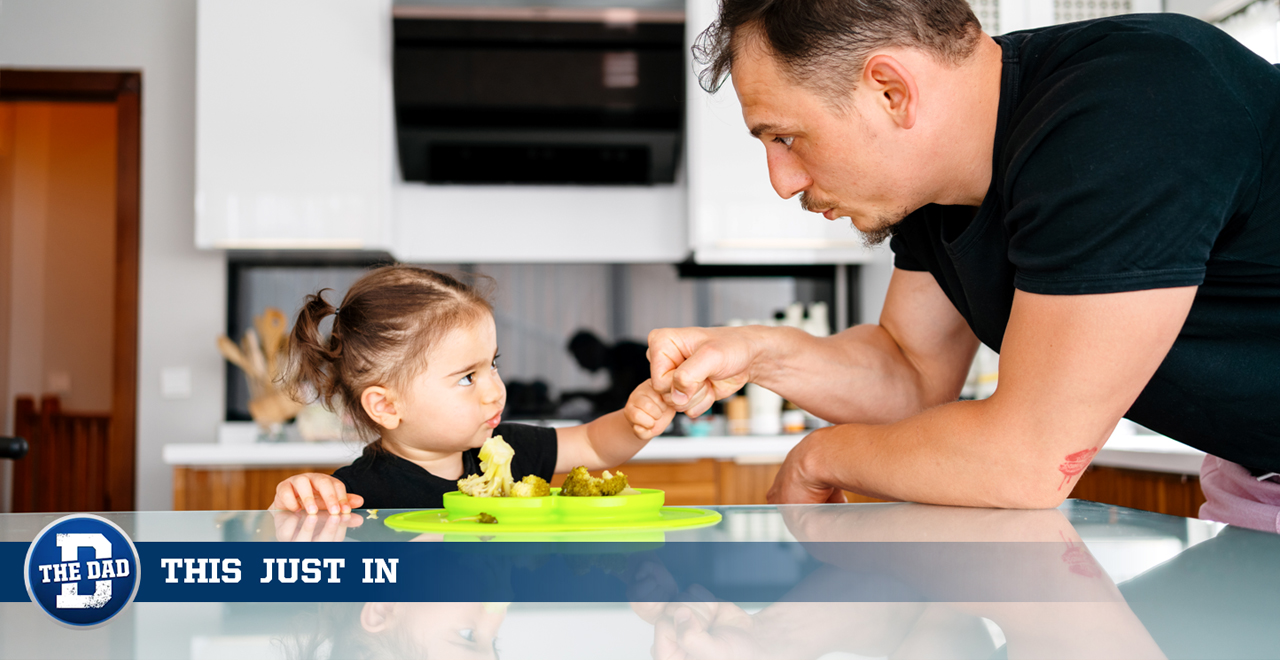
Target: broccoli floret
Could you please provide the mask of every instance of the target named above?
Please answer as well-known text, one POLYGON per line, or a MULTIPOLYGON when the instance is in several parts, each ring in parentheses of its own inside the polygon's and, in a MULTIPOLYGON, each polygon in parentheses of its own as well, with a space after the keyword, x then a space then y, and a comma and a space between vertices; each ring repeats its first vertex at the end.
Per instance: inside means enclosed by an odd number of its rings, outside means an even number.
POLYGON ((609 471, 605 470, 602 474, 601 494, 605 496, 611 496, 619 494, 628 487, 627 477, 620 471, 615 475, 611 475, 609 471))
POLYGON ((562 486, 561 494, 569 496, 610 496, 617 495, 628 489, 628 483, 626 475, 620 472, 612 476, 608 471, 604 471, 601 478, 591 476, 584 466, 580 466, 575 468, 570 472, 562 486))
POLYGON ((485 524, 495 524, 499 521, 493 516, 483 512, 481 512, 475 516, 471 516, 445 521, 450 523, 459 522, 464 522, 473 521, 485 524))
POLYGON ((578 466, 571 471, 562 485, 561 490, 562 495, 579 497, 588 496, 601 496, 602 480, 591 476, 584 466, 578 466))
POLYGON ((516 483, 512 486, 511 493, 511 497, 541 497, 550 495, 550 486, 546 481, 535 475, 526 475, 520 482, 516 483))
POLYGON ((503 440, 502 436, 494 436, 485 441, 479 453, 483 475, 471 475, 458 481, 459 491, 475 497, 500 497, 509 496, 513 482, 510 466, 515 451, 503 440))

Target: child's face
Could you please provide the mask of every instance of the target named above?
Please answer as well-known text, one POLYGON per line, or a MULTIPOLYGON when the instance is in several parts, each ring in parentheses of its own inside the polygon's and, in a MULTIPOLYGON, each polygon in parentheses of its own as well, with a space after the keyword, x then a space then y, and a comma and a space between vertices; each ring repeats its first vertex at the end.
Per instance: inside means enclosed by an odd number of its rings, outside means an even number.
POLYGON ((430 658, 438 657, 483 659, 496 657, 494 642, 506 613, 506 604, 483 603, 367 603, 361 612, 361 623, 366 631, 377 634, 397 632, 412 654, 430 658))
POLYGON ((486 313, 476 321, 464 324, 446 333, 434 343, 427 356, 427 369, 412 380, 404 394, 400 428, 396 430, 397 440, 425 449, 440 451, 459 451, 480 446, 489 438, 500 421, 507 391, 496 367, 497 348, 495 323, 491 315, 486 313))

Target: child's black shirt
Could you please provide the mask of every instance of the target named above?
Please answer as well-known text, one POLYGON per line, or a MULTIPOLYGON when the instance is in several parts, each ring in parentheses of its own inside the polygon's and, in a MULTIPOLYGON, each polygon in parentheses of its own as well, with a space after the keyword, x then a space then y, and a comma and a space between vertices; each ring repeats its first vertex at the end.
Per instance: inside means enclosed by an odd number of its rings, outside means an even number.
MULTIPOLYGON (((413 509, 442 508, 442 494, 458 490, 457 480, 440 478, 423 468, 372 443, 354 463, 336 470, 332 475, 343 482, 348 493, 360 494, 364 499, 363 509, 413 509)), ((512 475, 517 481, 530 473, 551 481, 557 460, 557 437, 555 429, 516 424, 499 424, 493 434, 500 435, 513 448, 512 475)), ((480 473, 479 448, 463 451, 463 477, 480 473)))

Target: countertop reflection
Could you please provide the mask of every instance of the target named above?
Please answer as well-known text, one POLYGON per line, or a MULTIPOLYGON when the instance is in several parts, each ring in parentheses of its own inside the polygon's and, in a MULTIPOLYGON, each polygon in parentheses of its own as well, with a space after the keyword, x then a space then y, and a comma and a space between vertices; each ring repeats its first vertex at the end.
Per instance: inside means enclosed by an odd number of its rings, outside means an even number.
MULTIPOLYGON (((535 602, 521 586, 550 569, 543 561, 489 564, 476 583, 501 583, 513 602, 437 603, 135 603, 101 629, 67 631, 29 603, 0 603, 0 657, 189 658, 531 658, 977 658, 1004 657, 1230 658, 1277 657, 1272 623, 1280 605, 1280 537, 1220 525, 1073 500, 1054 510, 1014 511, 889 504, 718 507, 724 521, 712 527, 675 531, 604 557, 566 558, 567 573, 601 576, 627 595, 616 602, 535 602)), ((393 512, 358 512, 348 518, 257 512, 105 513, 136 541, 442 542, 444 537, 388 531, 380 522, 393 512)), ((27 542, 57 514, 0 515, 0 541, 27 542)))

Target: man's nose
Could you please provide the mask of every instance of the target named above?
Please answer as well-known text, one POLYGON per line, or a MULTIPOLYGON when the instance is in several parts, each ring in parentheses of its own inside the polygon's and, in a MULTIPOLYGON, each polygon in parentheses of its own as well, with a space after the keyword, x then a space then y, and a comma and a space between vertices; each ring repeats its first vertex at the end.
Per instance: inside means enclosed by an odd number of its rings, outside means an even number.
POLYGON ((770 155, 768 159, 768 166, 771 183, 777 194, 784 199, 788 199, 805 190, 812 184, 812 180, 800 164, 787 154, 770 155))

